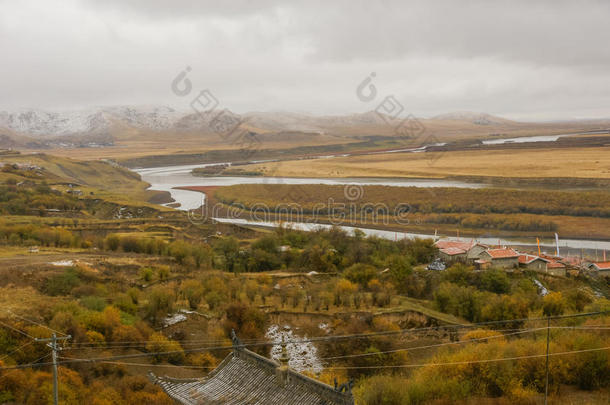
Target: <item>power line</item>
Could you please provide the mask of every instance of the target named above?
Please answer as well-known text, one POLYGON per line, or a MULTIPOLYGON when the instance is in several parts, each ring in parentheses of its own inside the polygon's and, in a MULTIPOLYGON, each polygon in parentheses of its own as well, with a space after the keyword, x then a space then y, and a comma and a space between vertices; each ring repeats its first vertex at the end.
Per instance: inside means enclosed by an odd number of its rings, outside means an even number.
MULTIPOLYGON (((218 366, 205 366, 183 365, 160 364, 140 363, 136 363, 113 361, 100 361, 100 363, 106 364, 123 365, 134 366, 151 367, 174 368, 178 368, 185 369, 183 368, 200 369, 214 369, 218 366)), ((65 357, 61 356, 62 359, 73 360, 78 360, 77 358, 65 357)))
MULTIPOLYGON (((154 343, 158 341, 151 340, 139 341, 136 340, 132 341, 116 341, 95 343, 85 342, 74 342, 68 349, 98 349, 102 350, 108 348, 130 348, 142 346, 148 343, 154 343)), ((199 339, 190 340, 181 344, 182 346, 187 345, 195 345, 203 343, 216 343, 221 344, 226 342, 230 339, 226 338, 217 340, 199 339)), ((409 333, 439 330, 439 327, 428 327, 426 328, 420 328, 402 329, 395 331, 388 331, 394 333, 409 333)), ((268 343, 270 340, 256 339, 239 339, 245 344, 268 343)), ((492 329, 495 331, 518 331, 524 329, 516 328, 508 328, 504 329, 492 329)), ((364 337, 368 337, 370 334, 360 334, 364 337)), ((321 338, 332 337, 332 335, 328 335, 321 338)), ((351 336, 358 337, 356 334, 351 336)))
MULTIPOLYGON (((546 357, 547 354, 532 355, 476 360, 455 362, 433 363, 410 364, 394 365, 372 366, 340 366, 326 367, 326 369, 377 369, 400 368, 411 368, 431 366, 437 366, 460 365, 484 363, 520 360, 526 359, 546 357)), ((151 365, 144 363, 126 363, 113 361, 113 358, 101 359, 82 359, 70 358, 70 360, 60 362, 60 364, 77 363, 91 363, 95 362, 124 364, 128 365, 157 366, 169 367, 171 365, 151 365)), ((606 347, 568 351, 548 354, 550 356, 559 356, 582 353, 599 351, 610 350, 610 346, 606 347)), ((39 363, 35 364, 30 364, 30 366, 42 366, 51 364, 53 363, 39 363)), ((176 367, 192 367, 190 366, 173 366, 176 367)), ((191 366, 195 368, 200 366, 191 366)), ((9 368, 0 368, 4 370, 9 368)))
POLYGON ((27 333, 13 327, 1 321, 0 320, 0 325, 1 325, 18 333, 31 339, 35 340, 36 338, 28 334, 27 333))
POLYGON ((337 356, 327 357, 321 358, 321 360, 330 360, 346 358, 351 358, 373 356, 382 354, 386 354, 430 348, 463 344, 500 338, 537 331, 544 330, 547 328, 533 328, 507 334, 503 334, 460 341, 454 342, 447 342, 436 344, 397 349, 386 351, 373 352, 357 354, 337 356))
MULTIPOLYGON (((518 360, 536 358, 546 357, 548 354, 540 354, 538 355, 531 355, 502 358, 465 361, 457 362, 435 363, 411 364, 376 366, 343 366, 327 367, 327 369, 377 369, 400 368, 410 368, 432 366, 462 365, 471 364, 518 360)), ((581 353, 599 351, 610 350, 610 346, 606 347, 571 351, 554 353, 549 353, 548 356, 558 356, 581 353)))
POLYGON ((6 311, 6 312, 18 318, 36 325, 47 329, 53 332, 63 335, 63 336, 67 336, 68 335, 64 333, 51 328, 50 327, 43 324, 24 317, 13 312, 9 310, 6 311))
MULTIPOLYGON (((333 339, 342 339, 363 338, 379 336, 384 336, 424 331, 435 331, 454 328, 457 329, 469 329, 481 326, 486 326, 496 324, 503 324, 515 322, 536 321, 546 321, 547 317, 542 318, 533 318, 507 319, 474 323, 466 325, 459 324, 455 325, 447 325, 419 328, 408 328, 389 331, 371 332, 359 334, 336 335, 308 338, 310 339, 288 340, 286 342, 287 344, 308 343, 313 343, 333 339)), ((596 312, 584 313, 566 315, 562 315, 550 317, 552 319, 566 319, 578 317, 583 317, 599 315, 610 313, 610 311, 600 311, 596 312)), ((246 341, 242 342, 242 346, 256 346, 274 344, 266 340, 254 340, 250 343, 246 341)), ((133 347, 133 343, 125 346, 128 347, 133 347)), ((140 341, 148 343, 152 341, 140 341)), ((220 348, 227 348, 226 346, 220 348)))
MULTIPOLYGON (((373 335, 396 334, 407 332, 426 331, 455 328, 457 329, 470 328, 495 324, 501 324, 514 322, 535 321, 546 321, 547 317, 541 318, 531 318, 509 319, 497 320, 466 324, 443 325, 420 328, 407 328, 390 331, 374 332, 360 334, 342 335, 335 335, 338 337, 368 337, 373 335)), ((554 316, 550 319, 562 319, 600 315, 610 313, 610 311, 603 311, 554 316)), ((114 344, 119 344, 124 343, 130 346, 134 343, 143 343, 156 342, 148 340, 149 341, 116 341, 106 342, 105 345, 114 344)), ((226 340, 220 339, 213 340, 209 339, 202 339, 200 340, 192 340, 192 342, 222 342, 226 340)), ((255 343, 266 341, 256 339, 246 340, 241 340, 246 343, 250 342, 255 343)), ((83 346, 89 345, 98 346, 95 343, 74 343, 83 346)), ((515 328, 510 329, 515 331, 515 328)), ((330 336, 320 337, 325 338, 330 336)))
POLYGON ((7 358, 16 352, 27 346, 32 344, 36 342, 34 341, 29 341, 24 344, 20 346, 8 353, 4 355, 0 358, 0 360, 3 360, 7 358))
MULTIPOLYGON (((539 328, 532 328, 510 333, 471 339, 463 341, 451 342, 447 342, 436 344, 421 346, 416 346, 408 348, 404 348, 385 351, 363 353, 359 354, 346 355, 320 358, 322 360, 330 360, 346 358, 364 357, 408 351, 425 349, 430 348, 455 345, 464 344, 481 341, 486 341, 492 339, 503 338, 510 336, 539 331, 547 330, 546 326, 539 328)), ((565 327, 550 327, 550 329, 567 329, 590 330, 605 330, 610 328, 587 328, 565 327)))
MULTIPOLYGON (((48 357, 52 354, 50 353, 46 353, 46 354, 42 356, 28 364, 31 367, 22 367, 25 368, 32 368, 37 365, 39 361, 48 357)), ((21 368, 17 368, 13 367, 8 373, 2 375, 5 377, 16 371, 21 368)))
MULTIPOLYGON (((160 352, 154 352, 112 356, 87 359, 69 360, 60 361, 56 364, 85 363, 89 363, 118 360, 132 358, 147 357, 157 355, 168 355, 180 353, 190 353, 208 350, 217 350, 232 349, 234 345, 222 345, 224 346, 207 347, 203 347, 191 349, 160 352)), ((375 332, 363 334, 357 334, 329 336, 307 339, 287 340, 285 344, 296 344, 314 342, 323 342, 332 340, 358 338, 376 336, 383 336, 402 333, 410 331, 408 328, 404 330, 380 332, 375 332)), ((562 319, 578 317, 591 316, 609 313, 610 311, 600 311, 598 312, 584 313, 551 317, 551 319, 562 319)), ((267 346, 277 345, 277 342, 266 342, 257 343, 245 343, 240 345, 240 347, 267 346)), ((505 323, 519 321, 514 320, 507 320, 493 321, 476 324, 468 325, 468 327, 472 327, 483 324, 490 324, 505 323)), ((26 368, 30 365, 17 365, 9 367, 1 367, 0 370, 6 370, 16 368, 26 368)), ((531 321, 538 320, 546 320, 549 318, 534 318, 530 319, 522 319, 531 321)), ((51 365, 54 363, 38 363, 41 365, 51 365)), ((418 330, 429 330, 432 328, 422 328, 418 330)), ((439 327, 433 327, 434 331, 439 327)), ((459 327, 464 325, 455 325, 459 327)))

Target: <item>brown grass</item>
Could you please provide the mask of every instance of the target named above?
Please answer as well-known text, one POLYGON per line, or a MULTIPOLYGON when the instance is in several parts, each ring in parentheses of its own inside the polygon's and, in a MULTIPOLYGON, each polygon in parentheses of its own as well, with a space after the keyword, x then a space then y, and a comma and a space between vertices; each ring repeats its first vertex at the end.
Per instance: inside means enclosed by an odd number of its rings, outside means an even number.
POLYGON ((291 177, 414 177, 437 178, 453 176, 487 176, 533 178, 557 177, 594 178, 610 179, 610 146, 597 148, 574 148, 556 149, 544 148, 534 149, 479 151, 432 152, 428 153, 396 153, 314 160, 274 162, 241 167, 249 171, 261 171, 268 175, 291 177))

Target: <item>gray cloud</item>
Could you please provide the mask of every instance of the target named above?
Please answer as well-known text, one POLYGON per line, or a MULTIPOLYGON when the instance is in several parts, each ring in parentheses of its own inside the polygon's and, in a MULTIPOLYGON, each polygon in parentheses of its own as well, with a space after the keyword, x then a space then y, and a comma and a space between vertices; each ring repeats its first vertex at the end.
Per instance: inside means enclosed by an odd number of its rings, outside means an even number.
POLYGON ((211 1, 111 0, 100 2, 91 0, 51 2, 26 0, 18 2, 0 1, 0 46, 3 56, 0 66, 0 108, 12 109, 17 107, 74 108, 113 104, 166 104, 188 109, 188 99, 176 97, 169 89, 170 81, 186 66, 192 66, 190 77, 196 89, 210 88, 225 107, 240 112, 252 110, 295 110, 319 113, 341 113, 371 110, 376 103, 363 104, 355 96, 355 88, 372 70, 377 73, 375 83, 381 95, 394 94, 411 112, 426 116, 453 110, 479 110, 522 119, 548 119, 610 117, 610 52, 608 48, 610 3, 602 1, 379 1, 312 1, 308 2, 252 1, 215 2, 211 1))

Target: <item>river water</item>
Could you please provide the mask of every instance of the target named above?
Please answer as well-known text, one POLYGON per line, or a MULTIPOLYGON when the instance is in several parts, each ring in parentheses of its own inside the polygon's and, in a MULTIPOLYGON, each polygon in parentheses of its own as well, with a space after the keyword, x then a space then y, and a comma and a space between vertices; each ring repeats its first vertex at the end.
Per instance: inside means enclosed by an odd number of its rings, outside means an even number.
MULTIPOLYGON (((333 225, 326 224, 291 222, 252 221, 239 218, 214 218, 217 222, 268 227, 277 227, 281 225, 287 227, 299 230, 310 231, 321 228, 328 229, 333 225)), ((559 247, 561 256, 568 256, 580 255, 580 249, 597 250, 610 250, 610 241, 585 240, 575 239, 560 239, 559 247)), ((421 238, 436 238, 431 234, 400 232, 348 226, 337 226, 351 234, 355 230, 360 230, 368 236, 374 236, 391 240, 421 238)), ((509 238, 487 237, 479 237, 473 239, 480 243, 492 246, 520 246, 533 248, 537 246, 535 238, 509 238)), ((548 254, 554 254, 556 246, 554 239, 545 240, 541 238, 540 245, 548 254)), ((473 238, 444 237, 442 239, 460 241, 469 241, 473 238)))
MULTIPOLYGON (((224 186, 244 184, 309 184, 342 185, 352 184, 363 185, 381 185, 399 187, 413 187, 430 188, 439 187, 480 188, 489 186, 485 184, 436 179, 366 178, 297 178, 253 176, 233 177, 201 177, 193 176, 191 172, 194 168, 218 165, 223 163, 187 165, 139 169, 134 170, 140 174, 143 180, 151 184, 150 189, 169 192, 174 200, 180 204, 179 210, 192 210, 201 206, 205 200, 205 194, 198 192, 177 189, 174 187, 193 186, 224 186)), ((559 247, 569 253, 569 249, 610 250, 610 241, 562 239, 559 247)), ((425 238, 430 238, 434 235, 389 231, 343 226, 344 230, 351 231, 359 229, 368 234, 389 239, 418 237, 425 238)), ((482 237, 477 239, 480 243, 496 245, 536 246, 535 239, 529 240, 514 238, 490 238, 482 237)), ((240 219, 219 219, 218 222, 228 222, 273 227, 279 224, 271 222, 257 222, 240 219)), ((296 229, 310 230, 319 227, 327 227, 331 225, 304 223, 293 223, 292 226, 296 229)), ((554 241, 542 241, 541 246, 550 249, 551 254, 554 249, 554 241)))
POLYGON ((561 138, 565 137, 581 135, 585 135, 604 134, 609 132, 604 130, 602 131, 593 131, 586 133, 579 133, 565 134, 555 135, 535 136, 531 136, 511 138, 507 138, 488 140, 483 140, 481 144, 489 145, 493 145, 511 143, 519 143, 542 142, 554 142, 561 138))
POLYGON ((217 165, 222 163, 191 165, 138 169, 134 170, 141 175, 143 180, 151 184, 150 189, 169 192, 174 200, 180 204, 179 210, 191 210, 201 206, 203 197, 202 193, 192 191, 176 189, 175 187, 194 186, 224 186, 244 184, 303 184, 344 185, 350 184, 367 185, 380 185, 400 187, 420 187, 424 188, 443 187, 472 188, 479 188, 487 186, 481 183, 470 183, 459 181, 435 179, 348 178, 301 178, 279 177, 245 176, 229 177, 225 176, 213 177, 202 177, 192 176, 191 171, 195 168, 217 165))

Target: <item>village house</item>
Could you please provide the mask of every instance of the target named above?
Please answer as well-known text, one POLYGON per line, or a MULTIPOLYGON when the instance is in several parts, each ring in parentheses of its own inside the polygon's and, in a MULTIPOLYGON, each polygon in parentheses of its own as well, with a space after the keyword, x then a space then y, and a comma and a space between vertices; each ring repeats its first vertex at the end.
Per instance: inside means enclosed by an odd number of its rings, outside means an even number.
POLYGON ((439 257, 443 262, 448 263, 453 263, 457 262, 466 263, 467 255, 467 251, 457 247, 448 247, 439 249, 439 257))
POLYGON ((554 256, 543 254, 539 257, 548 260, 546 274, 557 276, 565 277, 567 274, 567 269, 569 264, 571 263, 564 258, 558 256, 554 256))
POLYGON ((567 273, 567 266, 559 261, 550 261, 547 265, 547 274, 558 276, 565 277, 567 273))
POLYGON ((481 253, 488 248, 484 245, 472 241, 468 242, 462 241, 440 240, 435 243, 435 245, 439 250, 439 258, 446 263, 462 262, 463 263, 472 264, 479 258, 481 253))
POLYGON ((603 262, 594 262, 592 263, 587 267, 591 270, 598 272, 598 274, 606 276, 610 276, 610 261, 607 261, 603 262))
POLYGON ((282 352, 279 363, 246 349, 233 331, 232 335, 233 351, 219 365, 204 378, 196 379, 178 379, 167 377, 159 377, 149 372, 152 382, 158 385, 173 399, 178 403, 186 405, 206 404, 297 405, 353 405, 354 401, 351 391, 352 383, 350 382, 333 387, 301 374, 288 367, 289 357, 285 345, 282 341, 282 352))
POLYGON ((550 261, 547 259, 537 256, 526 254, 521 254, 518 259, 519 263, 519 267, 527 270, 531 270, 539 272, 547 272, 547 265, 550 261))
POLYGON ((514 250, 509 248, 497 248, 495 249, 489 249, 481 253, 480 258, 476 262, 479 266, 481 268, 493 267, 507 269, 517 268, 519 265, 519 258, 520 254, 514 250))

